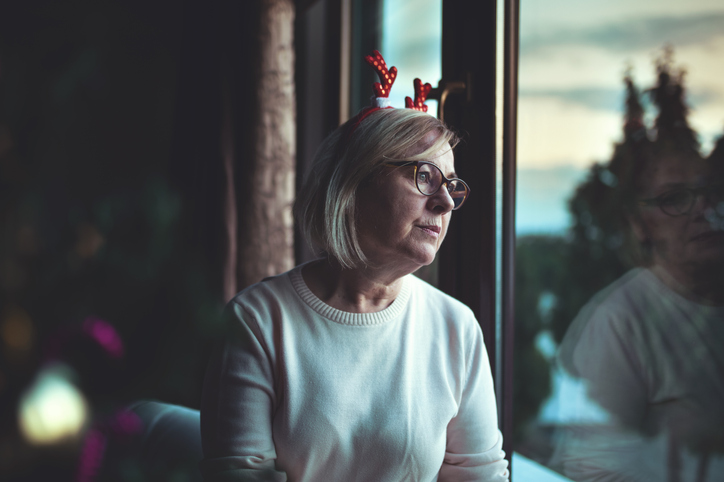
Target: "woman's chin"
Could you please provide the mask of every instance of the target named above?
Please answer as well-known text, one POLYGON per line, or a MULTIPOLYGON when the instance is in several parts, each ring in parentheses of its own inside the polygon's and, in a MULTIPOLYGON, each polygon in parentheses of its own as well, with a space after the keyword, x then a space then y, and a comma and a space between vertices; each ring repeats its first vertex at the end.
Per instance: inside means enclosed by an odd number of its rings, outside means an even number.
POLYGON ((435 250, 431 250, 420 253, 416 260, 418 267, 427 266, 431 264, 435 259, 437 251, 435 250))

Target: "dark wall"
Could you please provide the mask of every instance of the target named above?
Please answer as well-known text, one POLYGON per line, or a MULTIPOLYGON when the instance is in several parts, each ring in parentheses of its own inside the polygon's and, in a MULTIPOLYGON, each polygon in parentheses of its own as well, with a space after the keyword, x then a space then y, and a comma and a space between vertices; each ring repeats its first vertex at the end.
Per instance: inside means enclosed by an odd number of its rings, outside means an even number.
POLYGON ((19 397, 37 371, 52 358, 60 358, 71 364, 88 399, 103 410, 141 397, 197 406, 208 343, 219 330, 218 313, 223 303, 220 290, 217 215, 209 208, 217 202, 221 84, 219 52, 220 37, 207 34, 219 30, 220 2, 120 1, 99 2, 80 0, 71 2, 42 1, 4 2, 0 10, 0 415, 2 440, 18 436, 14 418, 19 397), (118 333, 125 352, 120 361, 89 345, 83 323, 90 318, 103 319, 118 333))

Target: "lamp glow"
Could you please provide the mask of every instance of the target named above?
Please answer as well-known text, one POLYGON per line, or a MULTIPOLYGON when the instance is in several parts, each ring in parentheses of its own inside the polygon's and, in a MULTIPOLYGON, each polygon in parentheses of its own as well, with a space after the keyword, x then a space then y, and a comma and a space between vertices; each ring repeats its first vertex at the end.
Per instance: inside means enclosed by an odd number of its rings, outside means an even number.
POLYGON ((83 396, 70 380, 66 369, 61 366, 54 366, 43 369, 21 399, 18 408, 18 417, 21 432, 28 442, 38 445, 49 445, 72 438, 80 433, 84 426, 87 418, 88 412, 87 404, 83 396))

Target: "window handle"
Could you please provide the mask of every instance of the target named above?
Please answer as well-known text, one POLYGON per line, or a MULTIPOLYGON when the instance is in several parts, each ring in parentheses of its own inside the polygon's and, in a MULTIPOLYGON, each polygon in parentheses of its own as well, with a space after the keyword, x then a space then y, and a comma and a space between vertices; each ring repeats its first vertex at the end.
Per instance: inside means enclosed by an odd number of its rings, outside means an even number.
POLYGON ((438 100, 438 110, 437 117, 444 122, 444 116, 445 104, 449 95, 454 94, 465 94, 469 101, 470 93, 468 87, 470 83, 468 78, 468 82, 458 81, 440 81, 439 85, 430 91, 427 97, 429 99, 438 100))

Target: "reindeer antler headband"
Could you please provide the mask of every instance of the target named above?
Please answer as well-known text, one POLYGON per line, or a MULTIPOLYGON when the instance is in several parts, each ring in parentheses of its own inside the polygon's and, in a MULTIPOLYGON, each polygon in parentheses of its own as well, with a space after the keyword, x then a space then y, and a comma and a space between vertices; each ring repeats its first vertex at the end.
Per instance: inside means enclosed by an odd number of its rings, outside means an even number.
MULTIPOLYGON (((380 81, 373 84, 374 94, 371 105, 361 110, 350 123, 351 128, 349 136, 363 120, 370 114, 378 110, 394 108, 390 105, 389 94, 393 84, 397 76, 397 70, 394 66, 388 69, 385 61, 379 51, 374 50, 372 55, 365 56, 366 62, 375 69, 380 81)), ((423 84, 419 78, 415 78, 413 82, 414 86, 414 100, 407 96, 405 99, 405 107, 427 113, 428 107, 425 103, 427 96, 433 87, 428 83, 423 84)))

